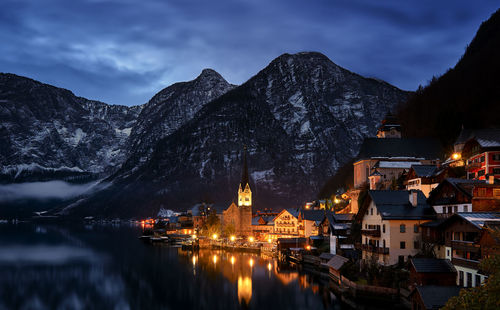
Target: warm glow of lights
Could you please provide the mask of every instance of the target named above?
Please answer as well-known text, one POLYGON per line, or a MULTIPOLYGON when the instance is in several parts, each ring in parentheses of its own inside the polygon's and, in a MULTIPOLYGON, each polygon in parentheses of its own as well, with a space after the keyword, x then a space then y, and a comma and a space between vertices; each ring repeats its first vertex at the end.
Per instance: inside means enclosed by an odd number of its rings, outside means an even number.
POLYGON ((272 270, 272 266, 271 263, 268 263, 267 268, 270 272, 272 270))
POLYGON ((217 255, 213 255, 213 258, 212 259, 214 264, 216 264, 218 259, 217 255))
POLYGON ((230 261, 233 266, 235 262, 235 257, 233 256, 231 256, 230 261))
POLYGON ((230 239, 231 241, 235 241, 235 236, 231 236, 230 239))
POLYGON ((196 265, 196 257, 194 256, 193 255, 192 260, 193 265, 196 265))
POLYGON ((249 241, 252 242, 254 242, 254 238, 252 235, 250 238, 249 236, 249 241))
POLYGON ((253 267, 254 265, 254 260, 252 259, 250 259, 249 262, 250 267, 253 267))
POLYGON ((196 233, 195 235, 194 233, 192 236, 193 239, 196 239, 197 237, 196 233))
POLYGON ((460 159, 461 158, 461 154, 459 153, 453 153, 452 156, 453 159, 456 160, 460 159))
POLYGON ((238 294, 238 298, 240 303, 245 302, 247 305, 250 301, 252 296, 252 281, 251 277, 243 277, 239 276, 238 279, 237 283, 238 289, 237 288, 238 294))
POLYGON ((272 243, 272 239, 270 237, 268 240, 268 243, 272 243))
POLYGON ((311 250, 311 246, 309 245, 307 245, 306 248, 306 250, 309 250, 307 251, 311 250))
POLYGON ((337 204, 341 201, 337 198, 335 198, 334 201, 335 204, 337 204))
POLYGON ((217 234, 213 234, 212 237, 215 241, 216 240, 218 236, 217 234))
POLYGON ((305 206, 306 209, 310 209, 310 206, 308 205, 305 206))

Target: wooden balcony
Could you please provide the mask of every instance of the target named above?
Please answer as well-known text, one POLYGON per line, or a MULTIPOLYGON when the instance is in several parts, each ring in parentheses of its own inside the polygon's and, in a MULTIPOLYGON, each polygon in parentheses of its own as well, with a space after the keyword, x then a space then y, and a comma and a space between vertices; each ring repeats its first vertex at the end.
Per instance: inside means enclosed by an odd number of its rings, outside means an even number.
POLYGON ((475 269, 479 269, 479 261, 466 259, 462 258, 454 257, 452 259, 452 264, 455 265, 468 268, 475 269))
POLYGON ((480 251, 480 245, 470 241, 452 240, 451 243, 452 249, 455 250, 469 252, 476 253, 480 251))
POLYGON ((370 236, 375 237, 380 237, 381 235, 380 228, 376 228, 378 229, 362 229, 361 232, 362 235, 370 236))
POLYGON ((368 245, 364 244, 360 246, 362 250, 374 253, 383 254, 389 254, 389 248, 385 247, 385 248, 373 246, 374 245, 368 245))

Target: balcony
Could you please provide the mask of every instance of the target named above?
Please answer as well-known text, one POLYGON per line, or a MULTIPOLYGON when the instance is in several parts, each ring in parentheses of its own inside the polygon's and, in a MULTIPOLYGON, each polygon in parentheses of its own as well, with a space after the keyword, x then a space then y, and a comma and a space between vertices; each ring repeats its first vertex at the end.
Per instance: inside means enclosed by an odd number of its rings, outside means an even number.
POLYGON ((480 251, 480 245, 470 241, 452 240, 451 243, 452 249, 455 250, 469 252, 476 253, 480 251))
POLYGON ((360 246, 362 250, 374 253, 383 254, 389 254, 389 248, 385 247, 385 248, 373 246, 374 245, 368 245, 364 244, 360 246))
POLYGON ((484 163, 485 162, 477 162, 475 163, 471 163, 467 164, 467 169, 477 169, 482 168, 482 167, 484 163))
POLYGON ((375 237, 380 237, 381 233, 380 230, 380 226, 379 228, 373 229, 365 229, 361 230, 361 234, 363 235, 375 237))
POLYGON ((462 258, 454 257, 452 259, 452 264, 455 265, 459 266, 473 269, 478 270, 479 268, 479 261, 466 259, 462 258))

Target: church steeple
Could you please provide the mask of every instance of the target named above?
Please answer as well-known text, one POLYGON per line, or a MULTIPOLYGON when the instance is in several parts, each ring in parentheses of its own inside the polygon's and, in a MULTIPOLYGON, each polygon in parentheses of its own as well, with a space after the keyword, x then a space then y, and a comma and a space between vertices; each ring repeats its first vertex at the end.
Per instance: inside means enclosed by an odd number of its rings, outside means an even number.
POLYGON ((246 146, 244 146, 243 161, 243 168, 241 181, 239 185, 238 192, 238 206, 250 206, 251 208, 252 202, 252 194, 249 183, 249 178, 247 161, 246 154, 246 146))
POLYGON ((243 157, 243 165, 242 176, 240 185, 243 190, 249 182, 248 172, 248 168, 246 154, 246 145, 244 146, 243 157))

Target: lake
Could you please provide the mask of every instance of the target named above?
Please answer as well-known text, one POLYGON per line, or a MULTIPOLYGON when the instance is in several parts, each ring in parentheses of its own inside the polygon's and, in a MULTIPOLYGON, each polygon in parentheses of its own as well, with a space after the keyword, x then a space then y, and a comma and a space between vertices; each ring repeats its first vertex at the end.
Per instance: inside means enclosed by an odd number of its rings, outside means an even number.
POLYGON ((279 265, 274 259, 254 254, 202 250, 194 254, 168 245, 153 245, 144 243, 138 239, 142 228, 125 225, 113 226, 65 225, 21 223, 17 224, 0 224, 0 310, 7 309, 280 309, 351 309, 328 289, 328 280, 303 272, 299 272, 296 267, 279 265))

